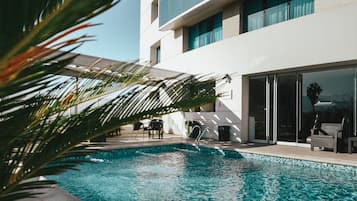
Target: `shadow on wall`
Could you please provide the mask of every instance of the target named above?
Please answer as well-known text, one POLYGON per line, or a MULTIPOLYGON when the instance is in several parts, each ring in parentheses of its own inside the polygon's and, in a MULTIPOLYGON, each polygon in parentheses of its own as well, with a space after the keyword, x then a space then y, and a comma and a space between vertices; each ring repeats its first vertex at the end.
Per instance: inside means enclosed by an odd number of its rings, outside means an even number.
POLYGON ((218 126, 230 126, 230 140, 236 142, 242 142, 241 137, 241 119, 235 114, 226 107, 222 101, 216 100, 219 101, 220 106, 219 111, 215 112, 184 112, 184 116, 187 121, 196 121, 200 122, 201 125, 204 125, 208 127, 208 133, 203 136, 203 138, 212 138, 218 140, 219 136, 218 130, 218 126))
POLYGON ((166 114, 168 115, 163 115, 162 118, 164 122, 164 133, 174 134, 184 136, 186 136, 187 131, 186 130, 185 124, 185 120, 183 112, 174 112, 176 113, 166 114))

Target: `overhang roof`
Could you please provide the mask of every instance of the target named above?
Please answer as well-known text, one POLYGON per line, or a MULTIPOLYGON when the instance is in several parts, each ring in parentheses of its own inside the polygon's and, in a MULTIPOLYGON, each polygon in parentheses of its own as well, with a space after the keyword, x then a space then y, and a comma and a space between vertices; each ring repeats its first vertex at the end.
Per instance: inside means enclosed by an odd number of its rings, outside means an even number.
MULTIPOLYGON (((70 65, 67 65, 63 71, 59 74, 75 77, 88 77, 97 73, 100 72, 101 76, 111 76, 115 75, 114 71, 121 70, 126 70, 134 72, 147 71, 150 78, 155 79, 164 79, 170 77, 176 76, 182 74, 178 72, 162 69, 156 68, 150 66, 139 64, 138 62, 134 62, 120 61, 98 57, 87 55, 79 54, 73 61, 70 65)), ((67 53, 66 57, 77 55, 76 53, 67 53)))

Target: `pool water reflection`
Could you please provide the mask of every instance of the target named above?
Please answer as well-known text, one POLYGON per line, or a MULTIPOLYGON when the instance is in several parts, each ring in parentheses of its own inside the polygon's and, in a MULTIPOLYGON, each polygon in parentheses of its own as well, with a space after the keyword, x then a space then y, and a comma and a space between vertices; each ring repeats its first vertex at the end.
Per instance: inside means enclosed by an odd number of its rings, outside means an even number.
POLYGON ((176 145, 161 147, 117 150, 94 154, 86 159, 97 162, 80 165, 79 171, 71 171, 50 178, 57 180, 62 188, 82 200, 88 201, 101 200, 337 200, 357 200, 357 175, 350 175, 342 172, 294 166, 259 160, 248 159, 244 158, 238 153, 232 154, 231 152, 223 155, 215 149, 201 148, 200 152, 192 148, 176 145))

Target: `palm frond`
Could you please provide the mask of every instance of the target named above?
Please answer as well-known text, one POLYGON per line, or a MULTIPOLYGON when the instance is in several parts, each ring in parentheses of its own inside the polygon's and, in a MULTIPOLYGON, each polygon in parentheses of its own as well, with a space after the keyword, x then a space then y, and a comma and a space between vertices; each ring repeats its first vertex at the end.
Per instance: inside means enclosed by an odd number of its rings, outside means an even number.
MULTIPOLYGON (((195 92, 188 90, 192 84, 202 82, 191 76, 183 75, 163 80, 148 81, 107 94, 101 97, 103 99, 108 98, 99 105, 95 104, 90 104, 76 114, 69 115, 65 112, 68 108, 56 113, 43 113, 39 121, 34 121, 34 114, 27 114, 27 126, 19 130, 19 137, 13 135, 6 141, 8 150, 13 150, 19 148, 14 155, 10 153, 4 153, 3 157, 3 161, 10 161, 8 168, 1 171, 6 173, 8 179, 5 183, 16 186, 18 182, 30 178, 41 175, 57 174, 75 167, 73 163, 84 162, 77 160, 69 162, 63 162, 63 158, 84 156, 88 154, 86 146, 78 148, 77 145, 88 139, 105 134, 121 126, 146 117, 151 116, 162 115, 168 113, 214 101, 216 96, 209 91, 202 90, 195 92), (61 161, 58 163, 53 163, 49 166, 49 162, 57 160, 61 161), (187 87, 185 83, 189 84, 187 87)), ((58 97, 49 93, 40 103, 35 105, 37 107, 45 105, 48 111, 51 108, 58 97)), ((65 87, 61 89, 68 93, 65 87)), ((39 108, 29 110, 39 111, 39 108)), ((23 113, 22 109, 19 109, 21 113, 23 113)))
POLYGON ((0 44, 0 180, 0 200, 11 200, 34 196, 36 192, 31 190, 45 187, 55 182, 51 181, 36 181, 34 177, 57 174, 70 169, 75 169, 77 164, 88 161, 81 158, 95 151, 89 144, 82 144, 85 140, 105 134, 121 126, 146 117, 161 115, 215 101, 216 96, 210 84, 212 80, 204 76, 189 76, 184 74, 160 80, 151 80, 146 77, 147 72, 128 63, 123 66, 114 66, 92 71, 79 82, 70 78, 64 80, 57 75, 72 62, 76 55, 67 55, 79 45, 88 40, 87 35, 61 42, 57 41, 63 37, 79 29, 91 26, 90 24, 79 24, 115 5, 119 1, 105 0, 100 1, 94 0, 79 1, 75 0, 40 0, 30 6, 26 1, 12 1, 8 0, 1 3, 7 6, 0 7, 0 26, 8 27, 6 32, 0 33, 0 41, 6 41, 0 44), (10 13, 4 11, 5 8, 19 8, 21 15, 12 19, 13 26, 8 25, 10 17, 10 13), (58 51, 65 47, 73 47, 67 51, 58 51), (77 108, 76 114, 71 113, 72 108, 77 108))
POLYGON ((100 0, 102 1, 92 0, 81 1, 73 0, 39 0, 35 2, 30 2, 22 0, 5 0, 0 7, 0 11, 1 15, 0 19, 0 27, 4 27, 5 31, 0 33, 0 41, 3 41, 0 45, 0 71, 6 62, 11 60, 15 56, 29 50, 29 48, 34 47, 38 45, 57 34, 63 31, 81 23, 101 13, 115 5, 120 1, 106 0, 100 0), (17 15, 14 15, 14 11, 16 11, 17 15))

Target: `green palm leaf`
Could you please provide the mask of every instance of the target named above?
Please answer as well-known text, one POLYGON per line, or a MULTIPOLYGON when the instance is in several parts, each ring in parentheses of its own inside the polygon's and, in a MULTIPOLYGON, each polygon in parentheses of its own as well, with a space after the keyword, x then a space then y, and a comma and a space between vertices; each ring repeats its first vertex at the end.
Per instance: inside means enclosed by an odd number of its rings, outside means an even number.
POLYGON ((82 143, 88 139, 105 134, 123 125, 151 116, 161 115, 215 101, 216 96, 211 87, 206 86, 213 81, 203 76, 190 76, 183 74, 161 80, 151 80, 146 77, 147 72, 133 64, 125 64, 125 66, 107 67, 113 72, 109 75, 104 73, 105 69, 101 71, 80 75, 86 77, 77 88, 76 83, 72 78, 63 79, 57 76, 71 63, 76 56, 67 54, 75 49, 74 45, 82 44, 88 38, 82 37, 60 43, 55 43, 59 38, 79 28, 68 29, 83 22, 115 5, 118 1, 105 0, 101 1, 93 0, 80 1, 76 0, 40 0, 30 5, 25 1, 4 1, 0 7, 0 26, 7 27, 7 31, 0 34, 0 41, 7 41, 0 44, 0 161, 0 200, 13 200, 37 195, 32 189, 49 187, 54 181, 38 181, 33 179, 39 176, 58 174, 69 169, 75 169, 76 165, 86 161, 81 158, 95 151, 93 145, 82 143), (21 11, 21 15, 14 17, 4 8, 15 8, 21 11), (76 114, 69 114, 69 109, 78 108, 76 114), (73 47, 68 51, 56 51, 64 47, 73 47))

